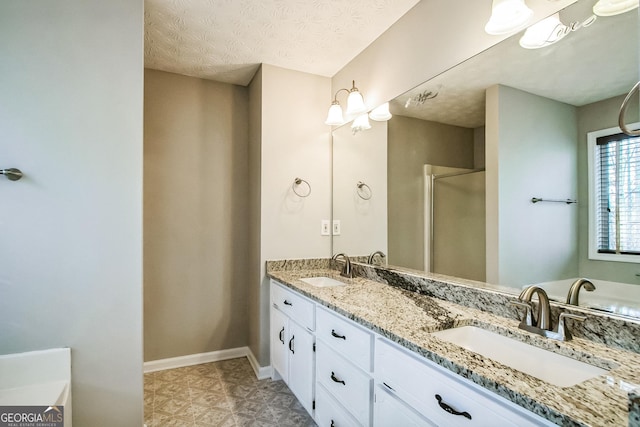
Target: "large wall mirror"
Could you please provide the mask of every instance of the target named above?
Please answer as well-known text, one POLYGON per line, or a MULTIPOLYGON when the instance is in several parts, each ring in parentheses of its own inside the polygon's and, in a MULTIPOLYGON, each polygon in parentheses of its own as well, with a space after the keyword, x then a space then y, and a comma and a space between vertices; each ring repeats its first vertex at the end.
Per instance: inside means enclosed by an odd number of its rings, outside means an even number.
MULTIPOLYGON (((388 266, 448 275, 507 287, 517 292, 529 284, 545 284, 552 299, 563 300, 562 289, 578 277, 593 279, 598 292, 582 293, 583 304, 625 315, 640 316, 640 285, 640 267, 640 263, 599 261, 588 258, 589 211, 587 133, 617 126, 619 105, 640 76, 638 9, 614 16, 594 18, 592 8, 596 0, 581 0, 559 12, 560 21, 573 27, 560 41, 544 48, 526 49, 520 46, 521 32, 412 89, 389 102, 393 116, 388 122, 371 122, 371 129, 355 132, 347 124, 333 131, 333 219, 340 221, 340 235, 333 235, 333 253, 344 252, 351 256, 365 256, 379 249, 385 253, 388 266), (598 302, 586 294, 598 295, 598 302)), ((637 99, 627 113, 627 121, 638 121, 637 99)))

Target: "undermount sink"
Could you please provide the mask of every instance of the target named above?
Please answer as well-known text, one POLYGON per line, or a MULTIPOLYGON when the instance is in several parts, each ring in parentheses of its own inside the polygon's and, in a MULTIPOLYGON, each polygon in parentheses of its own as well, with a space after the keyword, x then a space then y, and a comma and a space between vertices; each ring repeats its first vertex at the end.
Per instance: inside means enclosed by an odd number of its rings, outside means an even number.
POLYGON ((474 326, 463 326, 432 333, 432 335, 442 340, 452 343, 512 368, 559 387, 569 387, 608 372, 607 371, 589 364, 533 346, 505 336, 474 326))
POLYGON ((346 283, 327 277, 322 276, 320 277, 312 277, 299 279, 302 281, 310 285, 317 287, 328 287, 345 286, 346 283))

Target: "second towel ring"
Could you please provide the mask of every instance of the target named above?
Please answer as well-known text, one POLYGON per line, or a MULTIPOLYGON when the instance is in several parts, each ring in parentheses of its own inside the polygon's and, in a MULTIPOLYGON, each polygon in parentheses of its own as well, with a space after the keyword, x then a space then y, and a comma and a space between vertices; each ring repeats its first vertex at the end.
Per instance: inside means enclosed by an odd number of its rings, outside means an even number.
POLYGON ((619 126, 623 133, 629 136, 640 136, 640 130, 630 130, 625 123, 625 114, 630 101, 632 97, 635 92, 640 92, 640 81, 635 84, 628 94, 626 96, 623 102, 619 112, 619 116, 618 120, 619 122, 619 126))
POLYGON ((356 191, 359 197, 364 200, 370 200, 372 196, 372 191, 370 187, 365 183, 361 181, 358 181, 357 185, 357 189, 356 191))
POLYGON ((296 177, 292 185, 292 189, 295 194, 302 198, 304 198, 308 197, 311 193, 311 187, 309 183, 306 180, 296 177), (301 184, 305 183, 308 189, 305 193, 299 193, 296 189, 296 187, 301 185, 301 184))

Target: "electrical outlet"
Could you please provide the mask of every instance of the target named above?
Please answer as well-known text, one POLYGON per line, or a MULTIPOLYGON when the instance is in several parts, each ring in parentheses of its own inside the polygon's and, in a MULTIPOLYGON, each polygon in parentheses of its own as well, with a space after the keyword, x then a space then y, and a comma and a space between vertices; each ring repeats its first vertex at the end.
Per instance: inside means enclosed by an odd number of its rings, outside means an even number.
POLYGON ((333 227, 332 234, 335 235, 340 235, 341 233, 341 224, 340 220, 333 220, 333 227))
POLYGON ((330 229, 330 221, 328 220, 322 220, 321 223, 321 235, 325 236, 329 236, 331 234, 330 229))

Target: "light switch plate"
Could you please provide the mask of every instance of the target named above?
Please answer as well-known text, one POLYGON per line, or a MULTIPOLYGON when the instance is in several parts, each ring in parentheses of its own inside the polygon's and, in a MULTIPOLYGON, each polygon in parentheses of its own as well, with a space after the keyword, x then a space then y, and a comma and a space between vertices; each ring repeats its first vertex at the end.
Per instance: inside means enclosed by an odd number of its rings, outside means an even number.
POLYGON ((333 227, 332 234, 335 235, 340 235, 341 233, 341 225, 340 220, 333 220, 333 227))
POLYGON ((321 235, 325 236, 329 236, 331 234, 330 229, 330 221, 328 220, 322 220, 321 223, 321 235))

